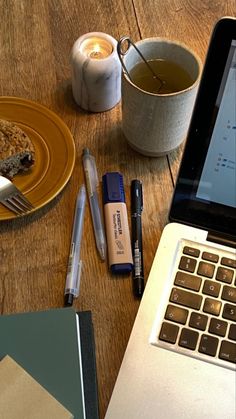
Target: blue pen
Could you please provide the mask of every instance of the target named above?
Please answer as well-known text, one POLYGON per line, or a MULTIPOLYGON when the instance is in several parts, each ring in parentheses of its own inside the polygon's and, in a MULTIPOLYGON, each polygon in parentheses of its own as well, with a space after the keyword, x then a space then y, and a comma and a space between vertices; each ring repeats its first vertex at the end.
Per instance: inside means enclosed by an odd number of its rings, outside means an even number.
POLYGON ((72 306, 74 298, 78 297, 79 293, 80 280, 82 263, 80 259, 81 240, 82 236, 83 225, 85 208, 86 196, 85 186, 83 184, 80 189, 77 197, 74 217, 74 221, 72 235, 71 243, 70 252, 68 263, 67 274, 65 288, 65 305, 72 306))

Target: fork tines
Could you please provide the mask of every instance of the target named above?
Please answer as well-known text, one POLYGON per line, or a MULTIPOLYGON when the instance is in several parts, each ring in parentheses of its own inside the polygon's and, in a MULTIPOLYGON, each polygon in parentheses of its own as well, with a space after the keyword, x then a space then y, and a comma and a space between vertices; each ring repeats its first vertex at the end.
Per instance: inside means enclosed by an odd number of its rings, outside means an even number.
POLYGON ((15 195, 6 199, 4 204, 11 210, 15 212, 16 214, 21 215, 26 213, 30 211, 34 208, 33 206, 24 195, 22 195, 18 194, 20 195, 15 195))
POLYGON ((0 203, 1 203, 6 207, 13 212, 18 215, 22 215, 27 213, 34 209, 34 207, 22 192, 8 179, 2 176, 0 176, 0 203))

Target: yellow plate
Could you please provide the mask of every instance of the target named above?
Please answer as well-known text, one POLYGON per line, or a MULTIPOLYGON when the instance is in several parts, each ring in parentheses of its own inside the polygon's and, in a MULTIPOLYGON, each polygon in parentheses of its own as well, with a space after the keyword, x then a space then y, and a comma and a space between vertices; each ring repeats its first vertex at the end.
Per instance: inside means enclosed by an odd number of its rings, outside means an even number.
MULTIPOLYGON (((13 97, 0 97, 0 119, 5 119, 15 123, 27 133, 35 147, 35 164, 29 171, 15 176, 13 182, 26 196, 34 206, 34 210, 38 209, 50 202, 61 191, 68 181, 72 173, 75 160, 75 147, 73 138, 66 124, 53 112, 47 108, 35 102, 21 98, 13 97)), ((0 221, 17 217, 0 204, 0 221)))

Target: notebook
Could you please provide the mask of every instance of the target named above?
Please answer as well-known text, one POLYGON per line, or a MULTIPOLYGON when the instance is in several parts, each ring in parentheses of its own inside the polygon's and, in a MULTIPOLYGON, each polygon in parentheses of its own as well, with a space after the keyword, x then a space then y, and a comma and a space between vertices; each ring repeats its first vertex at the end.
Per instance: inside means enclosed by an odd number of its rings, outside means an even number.
POLYGON ((153 263, 109 405, 105 419, 183 419, 223 419, 236 419, 236 249, 236 173, 235 169, 236 147, 236 18, 225 17, 218 21, 213 30, 190 125, 169 215, 170 222, 164 229, 153 263))
POLYGON ((93 345, 92 321, 90 312, 81 312, 77 314, 73 308, 58 308, 49 310, 5 315, 0 316, 0 360, 8 355, 43 387, 73 415, 74 419, 98 419, 96 384, 96 369, 93 345))

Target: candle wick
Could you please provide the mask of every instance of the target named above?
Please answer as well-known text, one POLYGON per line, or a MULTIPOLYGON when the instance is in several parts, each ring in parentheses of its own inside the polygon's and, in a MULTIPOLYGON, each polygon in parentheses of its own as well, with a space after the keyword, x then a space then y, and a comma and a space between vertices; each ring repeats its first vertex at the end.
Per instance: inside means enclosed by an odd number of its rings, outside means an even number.
POLYGON ((102 56, 101 52, 99 51, 95 51, 97 50, 93 51, 90 53, 90 57, 93 58, 101 58, 102 56))

